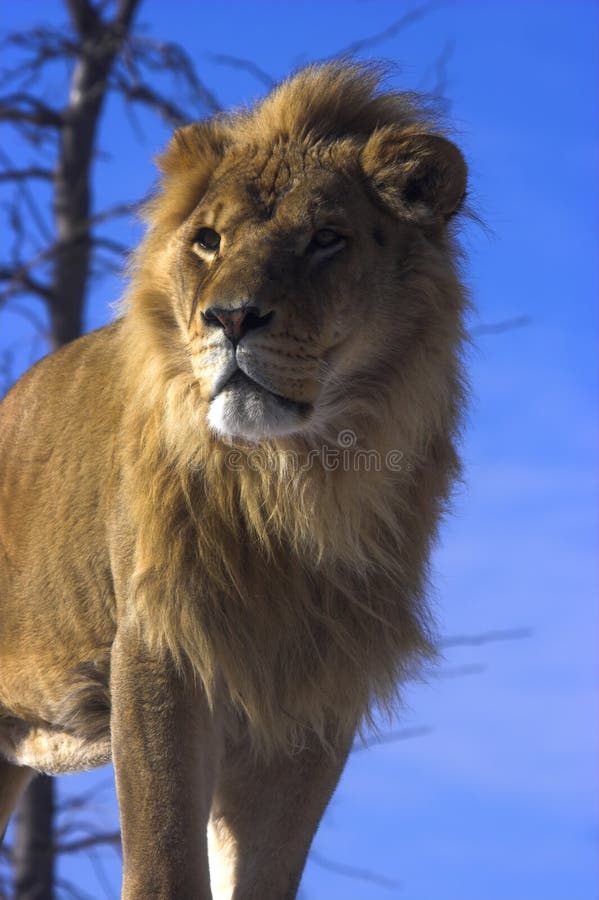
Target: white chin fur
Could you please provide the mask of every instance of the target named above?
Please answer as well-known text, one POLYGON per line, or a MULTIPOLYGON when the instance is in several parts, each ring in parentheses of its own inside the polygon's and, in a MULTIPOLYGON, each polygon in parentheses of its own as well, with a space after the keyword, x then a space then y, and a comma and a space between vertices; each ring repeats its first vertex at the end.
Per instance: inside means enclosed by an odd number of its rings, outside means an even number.
POLYGON ((278 436, 287 435, 302 430, 305 420, 298 410, 286 405, 276 397, 260 387, 225 387, 210 403, 207 419, 209 427, 223 438, 240 438, 255 442, 278 436))

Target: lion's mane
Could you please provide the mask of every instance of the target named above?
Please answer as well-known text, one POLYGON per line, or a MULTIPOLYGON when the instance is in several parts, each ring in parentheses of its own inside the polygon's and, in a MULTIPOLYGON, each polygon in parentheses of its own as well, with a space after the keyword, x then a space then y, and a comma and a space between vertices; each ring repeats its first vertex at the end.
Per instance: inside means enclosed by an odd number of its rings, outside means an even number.
MULTIPOLYGON (((183 130, 162 157, 163 184, 147 209, 149 232, 135 258, 122 333, 127 395, 123 446, 125 497, 138 534, 132 594, 134 607, 150 644, 171 652, 182 668, 191 666, 212 697, 224 686, 263 747, 295 746, 308 727, 324 738, 333 720, 343 730, 352 729, 377 706, 388 707, 397 695, 397 685, 432 653, 426 596, 428 559, 437 526, 459 468, 454 445, 465 395, 460 362, 465 300, 457 269, 457 251, 450 233, 441 244, 414 240, 411 263, 402 277, 401 293, 418 299, 422 312, 397 368, 382 358, 357 380, 319 430, 266 442, 258 447, 224 444, 205 427, 185 346, 171 305, 169 277, 159 261, 172 229, 185 218, 214 167, 233 145, 269 146, 285 140, 309 147, 319 141, 366 142, 376 129, 401 126, 408 133, 431 129, 431 120, 413 97, 381 91, 376 69, 334 64, 307 70, 281 86, 259 106, 183 130), (395 452, 395 466, 356 464, 357 452, 375 451, 383 461, 395 452), (321 464, 324 448, 338 456, 337 468, 321 464)), ((347 271, 347 290, 352 291, 352 275, 347 271)))

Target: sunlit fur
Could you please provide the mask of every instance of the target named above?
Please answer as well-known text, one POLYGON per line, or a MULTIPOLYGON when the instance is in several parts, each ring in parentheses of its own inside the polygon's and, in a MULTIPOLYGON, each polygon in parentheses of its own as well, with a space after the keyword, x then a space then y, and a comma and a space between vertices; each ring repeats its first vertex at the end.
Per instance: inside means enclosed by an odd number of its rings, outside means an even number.
POLYGON ((258 749, 293 748, 312 730, 322 737, 351 732, 377 705, 392 705, 399 683, 432 653, 426 600, 428 559, 432 541, 459 467, 454 445, 464 398, 460 361, 464 300, 453 234, 465 188, 464 160, 413 97, 382 91, 376 69, 336 63, 303 70, 254 108, 181 129, 160 160, 162 183, 146 211, 148 232, 132 263, 130 286, 119 322, 82 339, 41 364, 7 396, 0 410, 0 466, 9 486, 0 508, 0 713, 95 735, 103 700, 88 714, 74 670, 89 659, 103 672, 118 622, 137 622, 151 649, 172 654, 183 672, 192 670, 213 699, 224 686, 233 721, 248 721, 258 749), (207 419, 222 374, 226 340, 201 315, 217 295, 257 302, 276 312, 271 324, 240 343, 256 377, 269 391, 249 434, 223 434, 207 419), (305 255, 311 232, 335 214, 348 226, 347 245, 328 259, 305 255), (192 248, 198 226, 214 227, 218 216, 228 216, 221 255, 213 262, 192 248), (301 413, 278 416, 288 400, 301 413), (382 464, 364 463, 370 450, 382 464), (13 574, 2 579, 3 557, 13 574))
MULTIPOLYGON (((161 161, 164 185, 147 212, 150 231, 136 258, 123 338, 128 348, 127 472, 138 535, 133 599, 149 639, 190 660, 210 691, 218 673, 266 745, 298 739, 305 724, 321 733, 327 717, 350 729, 372 708, 373 700, 386 705, 396 696, 397 684, 430 649, 424 596, 428 555, 440 513, 459 469, 453 443, 463 399, 460 359, 464 297, 456 270, 456 253, 445 218, 429 208, 402 206, 400 186, 413 162, 407 150, 402 165, 392 165, 381 150, 385 134, 419 134, 430 125, 410 96, 377 92, 377 73, 357 67, 335 65, 307 70, 277 90, 258 108, 188 129, 176 137, 161 161), (343 352, 318 370, 321 386, 313 418, 298 434, 262 442, 258 462, 253 444, 226 444, 206 428, 206 406, 185 338, 187 312, 173 304, 173 259, 180 251, 170 237, 190 213, 219 165, 234 170, 236 161, 265 153, 271 160, 281 148, 298 162, 325 153, 329 165, 344 173, 353 221, 378 223, 387 236, 387 249, 379 248, 369 234, 359 236, 363 244, 322 283, 319 330, 310 331, 298 312, 306 298, 292 286, 280 301, 306 346, 317 355, 335 324, 347 337, 343 352), (357 471, 353 448, 341 459, 338 435, 348 432, 356 450, 399 451, 400 471, 357 471), (339 456, 339 468, 331 472, 319 463, 327 447, 339 456)), ((448 184, 441 183, 439 203, 454 192, 459 202, 464 187, 460 167, 448 184)), ((275 239, 260 247, 259 266, 278 259, 275 239)), ((321 161, 313 170, 305 163, 303 188, 309 193, 321 161)), ((246 272, 233 270, 241 293, 246 272)), ((278 338, 291 355, 298 344, 278 338)))

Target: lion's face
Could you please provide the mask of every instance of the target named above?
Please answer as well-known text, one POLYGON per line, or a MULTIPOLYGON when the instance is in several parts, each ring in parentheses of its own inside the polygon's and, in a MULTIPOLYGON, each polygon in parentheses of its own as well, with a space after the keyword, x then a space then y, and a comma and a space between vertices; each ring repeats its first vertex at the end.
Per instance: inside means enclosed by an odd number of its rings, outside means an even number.
MULTIPOLYGON (((329 424, 332 409, 339 413, 357 380, 384 381, 401 366, 404 349, 428 312, 410 287, 409 272, 418 267, 418 254, 426 244, 441 243, 446 219, 463 196, 465 171, 459 152, 444 138, 380 128, 366 142, 347 137, 337 141, 282 140, 266 145, 237 143, 221 154, 182 218, 164 246, 177 320, 186 340, 190 360, 210 429, 222 437, 252 442, 318 429, 329 424)), ((189 147, 184 162, 194 164, 189 147)))
POLYGON ((323 398, 343 388, 343 380, 369 355, 385 353, 380 318, 389 323, 394 299, 384 285, 390 282, 394 255, 384 245, 387 239, 397 247, 400 235, 383 221, 385 216, 369 202, 363 189, 342 170, 323 170, 317 152, 306 158, 285 150, 264 158, 230 160, 225 171, 216 178, 192 216, 179 231, 177 255, 184 281, 185 308, 193 368, 204 398, 209 401, 208 423, 220 435, 255 440, 304 430, 317 420, 323 398))

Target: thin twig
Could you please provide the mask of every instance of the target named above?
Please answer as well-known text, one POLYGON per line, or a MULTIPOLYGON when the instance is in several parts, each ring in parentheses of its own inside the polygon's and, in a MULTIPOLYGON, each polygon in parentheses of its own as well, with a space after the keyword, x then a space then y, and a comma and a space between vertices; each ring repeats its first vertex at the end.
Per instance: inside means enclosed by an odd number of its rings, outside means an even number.
POLYGON ((533 319, 527 315, 522 315, 495 323, 477 325, 471 329, 472 336, 478 336, 490 334, 498 334, 529 326, 533 319))
POLYGON ((446 637, 439 642, 439 646, 444 649, 460 646, 479 646, 490 643, 526 639, 531 638, 534 632, 532 628, 528 627, 505 629, 493 630, 476 634, 465 634, 446 637))
POLYGON ((397 742, 431 734, 433 730, 427 726, 416 726, 414 727, 400 729, 378 735, 375 734, 357 742, 351 747, 351 753, 353 754, 368 750, 374 747, 397 742))
POLYGON ((353 56, 367 49, 370 49, 394 37, 403 30, 409 26, 422 19, 439 4, 432 2, 424 4, 409 11, 401 16, 384 29, 368 37, 356 40, 347 45, 330 57, 331 59, 338 56, 353 56))
POLYGON ((378 887, 389 889, 397 889, 401 884, 398 880, 389 878, 378 874, 367 869, 362 869, 332 860, 324 856, 315 850, 311 850, 308 859, 311 862, 326 870, 333 872, 338 875, 367 882, 378 887))
POLYGON ((276 80, 253 61, 248 59, 227 54, 206 54, 206 58, 215 63, 220 65, 239 70, 246 71, 263 84, 270 90, 276 85, 276 80))
POLYGON ((22 92, 17 92, 0 97, 0 121, 15 122, 24 122, 45 127, 61 128, 63 122, 63 117, 59 112, 32 95, 22 92))
POLYGON ((70 854, 78 852, 103 845, 118 848, 121 846, 121 837, 119 831, 93 833, 89 837, 68 841, 60 841, 55 846, 55 852, 63 854, 70 854))
POLYGON ((0 182, 9 181, 19 182, 28 179, 39 179, 47 181, 51 181, 53 177, 52 170, 34 166, 21 169, 8 169, 0 172, 0 182))

